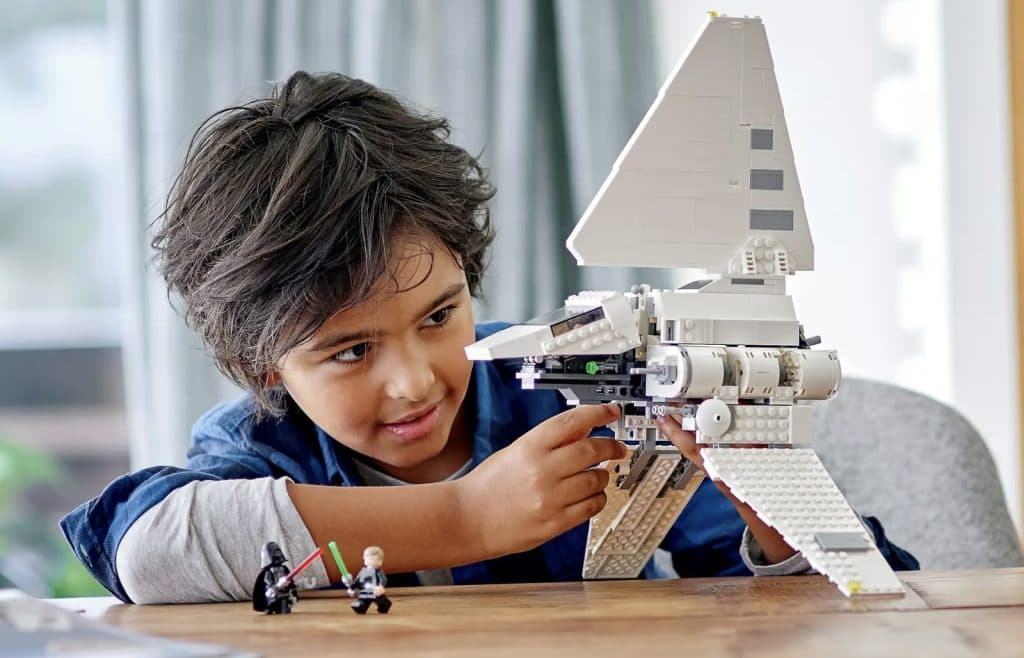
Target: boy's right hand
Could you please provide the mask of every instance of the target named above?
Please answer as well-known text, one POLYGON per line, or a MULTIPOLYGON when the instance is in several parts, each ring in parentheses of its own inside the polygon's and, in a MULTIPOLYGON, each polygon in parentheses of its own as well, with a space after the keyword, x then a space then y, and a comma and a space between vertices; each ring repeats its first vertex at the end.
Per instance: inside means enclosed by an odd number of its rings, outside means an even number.
POLYGON ((511 445, 495 453, 464 477, 456 481, 462 516, 467 524, 471 539, 480 543, 489 558, 528 550, 586 521, 603 509, 607 499, 603 491, 610 478, 609 470, 593 467, 601 462, 623 458, 626 454, 625 445, 611 438, 588 438, 593 428, 613 422, 621 412, 616 404, 583 405, 550 418, 522 436, 511 445))

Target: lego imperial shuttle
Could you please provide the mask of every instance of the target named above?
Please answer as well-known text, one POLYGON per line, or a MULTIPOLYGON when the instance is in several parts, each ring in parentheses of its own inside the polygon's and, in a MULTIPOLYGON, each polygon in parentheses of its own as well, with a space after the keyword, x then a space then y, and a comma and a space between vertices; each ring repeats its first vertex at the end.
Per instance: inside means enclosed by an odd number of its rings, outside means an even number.
POLYGON ((606 508, 590 521, 584 578, 637 577, 705 476, 658 431, 653 418, 668 413, 681 415, 684 428, 695 432, 709 477, 721 480, 846 595, 903 593, 903 588, 812 448, 812 403, 835 396, 842 376, 836 351, 810 349, 817 339, 806 340, 785 287, 786 276, 813 269, 813 247, 766 35, 761 19, 711 15, 614 164, 613 169, 566 243, 580 265, 702 267, 710 276, 670 291, 635 285, 630 292, 586 291, 569 297, 562 309, 497 333, 466 348, 470 360, 522 358, 522 388, 555 388, 574 404, 621 403, 623 410, 614 431, 631 448, 627 459, 607 465, 613 470, 606 508))

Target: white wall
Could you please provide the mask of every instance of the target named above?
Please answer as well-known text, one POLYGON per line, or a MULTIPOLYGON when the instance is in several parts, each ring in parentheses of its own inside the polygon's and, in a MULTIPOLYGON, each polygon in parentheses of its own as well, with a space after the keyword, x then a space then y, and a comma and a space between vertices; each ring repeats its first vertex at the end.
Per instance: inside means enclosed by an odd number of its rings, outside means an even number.
POLYGON ((942 7, 946 29, 943 41, 947 153, 949 185, 947 195, 951 242, 953 369, 953 399, 989 440, 1018 529, 1022 529, 1020 454, 1017 355, 1016 295, 1012 201, 1012 133, 1010 119, 1006 3, 993 0, 974 1, 943 0, 942 7))
MULTIPOLYGON (((725 15, 761 15, 767 29, 816 250, 816 272, 794 276, 790 286, 800 318, 811 335, 821 334, 825 345, 840 350, 845 373, 892 382, 953 404, 981 431, 994 455, 1014 520, 1021 527, 1014 279, 1003 3, 994 1, 915 0, 824 3, 807 0, 782 0, 771 3, 720 1, 714 8, 725 15)), ((701 27, 706 17, 694 4, 656 0, 662 73, 667 74, 701 27)))

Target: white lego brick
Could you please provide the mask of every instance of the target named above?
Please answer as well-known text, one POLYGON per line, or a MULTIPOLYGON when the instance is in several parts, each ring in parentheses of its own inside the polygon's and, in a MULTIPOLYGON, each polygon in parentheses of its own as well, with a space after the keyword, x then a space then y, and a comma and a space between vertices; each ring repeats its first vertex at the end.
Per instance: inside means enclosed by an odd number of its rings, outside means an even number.
POLYGON ((465 348, 467 359, 483 361, 504 358, 510 358, 528 356, 539 356, 544 354, 544 344, 552 340, 550 328, 542 325, 515 325, 502 330, 470 345, 465 348))
MULTIPOLYGON (((782 276, 794 273, 790 260, 789 252, 773 238, 750 236, 744 245, 739 249, 730 262, 730 272, 736 272, 755 277, 769 277, 773 275, 778 275, 782 276)), ((771 205, 770 201, 758 195, 773 194, 773 192, 752 193, 752 204, 765 210, 771 205)))
MULTIPOLYGON (((639 335, 631 306, 623 293, 602 294, 600 305, 605 317, 576 327, 555 336, 550 325, 535 325, 531 324, 511 326, 466 347, 465 352, 469 360, 486 360, 532 356, 557 355, 587 355, 618 354, 642 344, 639 335)), ((583 309, 594 308, 595 304, 585 304, 583 309)))
POLYGON ((618 337, 627 342, 630 349, 641 344, 636 317, 627 295, 621 292, 615 295, 604 298, 601 305, 610 326, 611 331, 618 337))
POLYGON ((797 318, 791 297, 785 295, 739 294, 708 293, 683 290, 658 290, 652 292, 655 303, 655 314, 661 322, 667 319, 684 321, 688 318, 746 321, 796 322, 797 318))
POLYGON ((787 295, 767 294, 707 293, 702 290, 697 291, 685 290, 660 290, 652 292, 662 342, 778 346, 796 346, 799 342, 799 326, 791 298, 787 295))
POLYGON ((550 338, 542 344, 543 354, 550 355, 587 355, 616 354, 633 348, 641 343, 635 331, 635 324, 631 333, 625 334, 613 328, 610 320, 605 319, 597 322, 579 327, 559 336, 550 338))
POLYGON ((798 344, 799 324, 795 321, 716 320, 690 317, 683 320, 665 319, 661 325, 662 342, 683 345, 729 344, 754 345, 794 345, 798 344))
POLYGON ((800 350, 782 350, 781 358, 782 366, 786 373, 786 379, 792 384, 794 399, 823 400, 832 398, 837 393, 841 378, 841 368, 837 352, 830 350, 818 350, 802 349, 800 350))
POLYGON ((662 321, 660 328, 660 343, 703 345, 714 343, 715 329, 715 320, 700 318, 673 319, 668 318, 662 321))
POLYGON ((768 401, 769 404, 793 404, 794 399, 794 392, 791 386, 777 386, 774 394, 768 401))
POLYGON ((718 344, 765 345, 798 345, 799 323, 795 321, 757 321, 717 320, 713 323, 709 342, 718 344))
POLYGON ((781 366, 780 361, 781 353, 776 349, 761 347, 727 347, 726 352, 742 397, 766 398, 772 396, 776 387, 780 384, 780 376, 781 366))
POLYGON ((649 396, 658 398, 671 399, 683 397, 710 397, 716 395, 723 383, 725 374, 725 348, 718 346, 695 346, 683 348, 673 345, 652 344, 647 347, 647 362, 649 366, 667 366, 675 368, 676 376, 670 380, 666 380, 656 375, 646 375, 646 391, 649 396))
POLYGON ((751 506, 766 523, 777 530, 790 545, 803 554, 814 569, 826 576, 847 596, 873 594, 903 594, 904 587, 875 546, 871 537, 817 457, 813 450, 785 448, 705 448, 702 452, 705 468, 711 478, 723 481, 737 498, 751 506), (822 539, 831 536, 845 537, 848 545, 855 544, 849 539, 856 539, 862 548, 854 550, 822 546, 822 539))
POLYGON ((643 429, 656 428, 657 426, 654 419, 648 419, 643 416, 629 415, 627 416, 620 416, 623 429, 643 429))
POLYGON ((813 429, 814 417, 813 408, 804 404, 797 404, 789 407, 790 411, 790 439, 788 443, 795 447, 802 448, 810 448, 813 443, 814 432, 813 429))
MULTIPOLYGON (((696 439, 699 444, 729 445, 733 444, 756 445, 781 445, 810 446, 813 440, 813 409, 807 406, 759 404, 725 404, 726 428, 724 432, 715 426, 710 433, 701 426, 702 414, 699 406, 697 416, 696 439)), ((710 400, 702 403, 702 407, 713 403, 724 404, 719 400, 710 400)))
POLYGON ((581 312, 602 305, 603 301, 611 297, 622 296, 625 294, 619 291, 603 290, 583 290, 571 295, 566 298, 564 305, 567 309, 579 311, 581 312))
POLYGON ((585 355, 618 354, 638 346, 641 342, 632 307, 625 294, 605 291, 584 291, 566 299, 566 308, 572 308, 582 312, 600 306, 604 317, 562 333, 549 332, 551 337, 542 343, 543 355, 585 355))

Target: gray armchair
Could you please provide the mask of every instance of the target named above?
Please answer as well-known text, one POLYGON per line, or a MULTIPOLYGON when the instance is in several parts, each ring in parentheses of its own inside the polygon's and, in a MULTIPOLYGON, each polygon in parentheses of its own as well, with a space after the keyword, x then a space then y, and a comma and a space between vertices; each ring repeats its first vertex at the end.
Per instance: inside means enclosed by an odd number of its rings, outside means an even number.
POLYGON ((815 446, 826 467, 858 513, 880 518, 891 541, 915 554, 924 570, 1023 566, 1024 560, 990 453, 978 432, 955 410, 931 398, 890 384, 855 378, 844 378, 837 398, 818 407, 815 419, 815 446))

